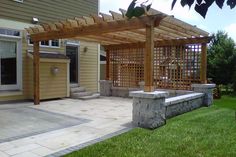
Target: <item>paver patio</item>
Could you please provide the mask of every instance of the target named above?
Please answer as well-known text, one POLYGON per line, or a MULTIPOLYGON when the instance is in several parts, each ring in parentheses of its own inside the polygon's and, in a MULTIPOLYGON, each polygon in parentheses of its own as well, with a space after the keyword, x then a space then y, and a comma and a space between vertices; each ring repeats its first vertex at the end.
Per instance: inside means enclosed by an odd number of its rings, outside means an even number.
POLYGON ((132 105, 132 99, 128 99, 111 97, 107 98, 103 97, 98 99, 84 101, 78 100, 68 99, 48 101, 42 102, 40 106, 34 106, 32 102, 17 103, 4 105, 0 105, 0 112, 1 116, 0 121, 0 157, 23 157, 54 156, 59 156, 88 145, 105 139, 129 130, 132 129, 131 121, 132 105))

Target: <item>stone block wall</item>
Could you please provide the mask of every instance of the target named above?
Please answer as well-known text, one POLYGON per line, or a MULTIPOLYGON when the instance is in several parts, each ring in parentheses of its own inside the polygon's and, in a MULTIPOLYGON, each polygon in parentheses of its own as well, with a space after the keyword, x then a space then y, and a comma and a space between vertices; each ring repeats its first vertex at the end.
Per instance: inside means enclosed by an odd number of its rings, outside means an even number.
POLYGON ((117 97, 122 97, 126 98, 130 97, 129 94, 129 93, 133 91, 137 91, 140 89, 136 88, 131 88, 117 87, 111 87, 111 92, 112 94, 110 95, 117 97))
POLYGON ((193 94, 189 94, 181 96, 171 98, 167 98, 165 101, 166 111, 166 118, 168 119, 176 116, 193 110, 198 108, 202 107, 204 94, 200 93, 191 93, 193 94))
POLYGON ((136 126, 144 128, 153 129, 154 129, 163 125, 165 125, 166 121, 165 112, 166 109, 165 104, 165 97, 169 96, 167 92, 149 92, 137 91, 135 92, 131 92, 130 95, 131 96, 133 97, 133 111, 132 115, 133 119, 133 124, 136 126))
POLYGON ((192 88, 194 92, 204 93, 203 104, 205 106, 210 106, 213 102, 213 89, 217 86, 214 84, 192 84, 192 88))

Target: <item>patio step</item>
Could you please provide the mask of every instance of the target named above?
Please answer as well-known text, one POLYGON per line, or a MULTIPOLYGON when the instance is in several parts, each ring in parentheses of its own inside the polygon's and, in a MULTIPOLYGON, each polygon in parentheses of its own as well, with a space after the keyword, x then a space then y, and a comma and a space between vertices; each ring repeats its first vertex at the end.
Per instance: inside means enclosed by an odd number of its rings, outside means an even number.
POLYGON ((99 93, 95 93, 89 96, 84 96, 79 98, 79 99, 84 100, 96 99, 100 97, 100 94, 99 93))
POLYGON ((71 94, 72 93, 85 92, 87 90, 83 87, 73 87, 71 88, 70 89, 71 94))
POLYGON ((79 87, 79 85, 77 84, 70 84, 70 95, 72 96, 69 96, 73 99, 78 99, 85 100, 99 98, 100 96, 100 94, 98 93, 87 92, 85 88, 83 87, 79 87))
POLYGON ((71 82, 70 87, 70 88, 74 88, 79 87, 79 85, 75 83, 72 84, 71 82))
POLYGON ((76 99, 77 98, 83 97, 86 96, 90 96, 94 93, 90 92, 75 92, 77 93, 73 93, 72 92, 71 97, 76 99))

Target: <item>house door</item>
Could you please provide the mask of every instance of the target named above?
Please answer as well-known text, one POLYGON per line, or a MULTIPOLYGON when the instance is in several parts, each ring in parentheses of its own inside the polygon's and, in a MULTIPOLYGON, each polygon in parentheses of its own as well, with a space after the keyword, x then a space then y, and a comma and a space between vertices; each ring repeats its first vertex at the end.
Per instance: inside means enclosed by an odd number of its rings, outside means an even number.
POLYGON ((69 56, 70 60, 70 83, 78 83, 78 74, 79 69, 78 64, 79 66, 78 61, 78 57, 79 59, 78 53, 79 47, 77 46, 73 46, 67 45, 66 48, 66 54, 68 58, 69 56))

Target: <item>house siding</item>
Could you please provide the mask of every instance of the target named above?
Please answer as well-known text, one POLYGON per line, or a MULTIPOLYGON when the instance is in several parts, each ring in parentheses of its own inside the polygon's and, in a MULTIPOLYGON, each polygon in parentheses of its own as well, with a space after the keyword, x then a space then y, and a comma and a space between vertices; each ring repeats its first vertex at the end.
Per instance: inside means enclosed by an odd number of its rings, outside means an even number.
POLYGON ((98 48, 98 44, 94 43, 90 43, 81 41, 80 52, 80 73, 79 77, 80 81, 80 85, 84 87, 90 91, 94 92, 98 92, 98 79, 99 81, 98 74, 98 55, 99 51, 98 48), (83 53, 85 45, 88 49, 87 50, 87 52, 84 52, 83 53))
MULTIPOLYGON (((32 50, 33 46, 28 45, 26 31, 25 33, 24 29, 34 25, 31 24, 32 17, 38 17, 41 23, 56 21, 68 18, 72 18, 76 16, 87 16, 91 14, 98 14, 98 0, 69 0, 65 1, 59 0, 55 0, 51 1, 43 0, 38 1, 34 0, 26 0, 22 3, 19 3, 12 0, 0 0, 0 28, 7 28, 14 29, 23 31, 22 32, 22 91, 14 95, 0 95, 0 101, 14 100, 29 99, 33 99, 33 61, 27 53, 28 50, 32 50)), ((47 99, 64 97, 68 96, 67 77, 67 63, 52 62, 41 62, 40 67, 40 91, 41 99, 47 99), (52 66, 57 66, 61 69, 59 74, 61 78, 54 78, 49 71, 52 66)), ((81 41, 80 44, 80 75, 79 73, 80 86, 84 86, 88 91, 92 91, 97 92, 98 90, 98 63, 98 43, 93 43, 85 42, 81 41), (88 48, 88 52, 83 53, 84 46, 88 48)), ((60 48, 50 48, 40 47, 40 51, 51 52, 56 52, 60 53, 65 54, 65 40, 61 40, 60 48)))
POLYGON ((21 100, 26 99, 24 95, 20 93, 16 92, 17 93, 12 92, 14 93, 8 92, 10 93, 5 93, 4 95, 0 95, 0 101, 8 101, 17 100, 21 100))
POLYGON ((37 17, 41 23, 49 22, 53 21, 57 21, 65 19, 70 18, 81 16, 87 16, 91 14, 98 14, 98 0, 65 0, 67 1, 61 0, 25 0, 21 3, 11 0, 1 0, 0 3, 0 18, 14 20, 29 23, 31 23, 32 19, 32 17, 37 17))

